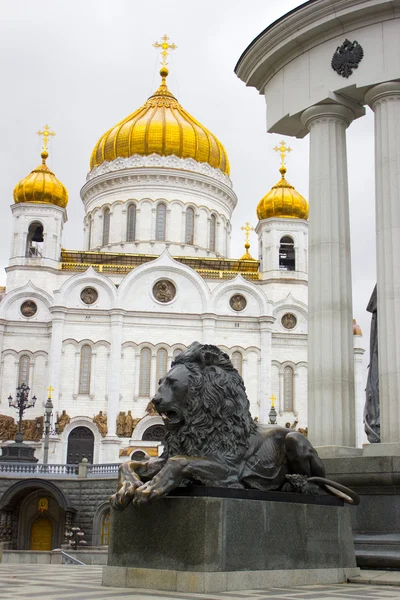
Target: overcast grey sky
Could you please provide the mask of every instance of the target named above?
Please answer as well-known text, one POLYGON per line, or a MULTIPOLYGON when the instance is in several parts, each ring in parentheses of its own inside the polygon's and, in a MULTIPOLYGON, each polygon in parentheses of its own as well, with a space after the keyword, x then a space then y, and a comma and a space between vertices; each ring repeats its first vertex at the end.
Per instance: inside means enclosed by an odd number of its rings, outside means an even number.
MULTIPOLYGON (((170 58, 168 84, 183 106, 204 125, 217 135, 227 150, 231 165, 231 177, 239 202, 233 218, 232 256, 242 256, 244 239, 240 226, 247 220, 256 225, 256 205, 261 198, 280 177, 278 155, 272 150, 282 136, 266 134, 265 99, 252 88, 247 88, 235 75, 233 69, 243 50, 271 22, 302 3, 295 0, 249 0, 200 0, 154 0, 150 2, 129 0, 2 0, 0 25, 1 127, 0 219, 3 224, 3 234, 0 239, 0 285, 5 283, 4 267, 8 260, 12 222, 10 208, 14 185, 40 163, 41 141, 35 133, 47 123, 57 132, 50 146, 49 165, 69 191, 68 219, 63 244, 68 249, 81 249, 83 239, 83 208, 79 193, 89 169, 90 154, 97 140, 106 130, 140 106, 159 85, 159 58, 152 44, 165 33, 179 46, 170 58)), ((375 247, 373 149, 373 116, 368 108, 368 115, 352 123, 348 131, 348 147, 352 248, 354 314, 364 331, 364 347, 368 346, 370 317, 365 309, 375 282, 375 247)), ((308 199, 308 138, 301 140, 286 138, 294 151, 289 155, 287 179, 308 199)), ((253 257, 257 257, 256 235, 251 236, 253 257)))

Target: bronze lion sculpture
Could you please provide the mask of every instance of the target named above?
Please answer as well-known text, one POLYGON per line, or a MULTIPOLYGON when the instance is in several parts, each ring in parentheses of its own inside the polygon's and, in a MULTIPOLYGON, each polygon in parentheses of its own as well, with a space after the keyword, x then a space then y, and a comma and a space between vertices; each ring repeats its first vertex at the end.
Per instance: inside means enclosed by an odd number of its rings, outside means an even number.
POLYGON ((291 491, 316 494, 322 489, 340 496, 350 503, 358 504, 358 496, 347 488, 325 479, 324 465, 310 442, 300 433, 278 426, 262 428, 252 419, 249 409, 249 403, 242 378, 234 367, 228 355, 215 346, 194 342, 183 352, 176 357, 167 375, 160 380, 158 390, 153 400, 153 404, 165 423, 166 433, 163 456, 145 461, 127 461, 119 468, 118 491, 109 499, 114 509, 123 510, 130 502, 139 505, 151 502, 163 497, 180 485, 190 483, 212 486, 256 489, 266 491, 274 490, 291 491))

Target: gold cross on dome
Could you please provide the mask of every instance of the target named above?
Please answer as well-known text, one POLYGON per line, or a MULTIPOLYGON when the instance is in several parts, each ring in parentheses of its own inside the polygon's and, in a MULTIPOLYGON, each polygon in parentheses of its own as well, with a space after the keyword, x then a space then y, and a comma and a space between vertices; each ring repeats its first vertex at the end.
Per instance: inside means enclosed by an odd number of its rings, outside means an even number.
POLYGON ((275 406, 275 404, 276 398, 274 394, 272 394, 270 398, 271 402, 271 407, 274 408, 275 406))
POLYGON ((292 149, 291 148, 286 146, 286 144, 284 140, 280 141, 280 145, 273 148, 275 151, 280 153, 281 161, 281 166, 285 166, 285 157, 286 153, 288 153, 292 151, 292 149))
POLYGON ((46 124, 43 131, 38 131, 36 135, 43 136, 43 151, 47 152, 47 149, 49 141, 49 136, 56 136, 55 132, 51 131, 50 130, 48 125, 46 124))
POLYGON ((52 393, 54 390, 54 388, 50 385, 47 389, 48 394, 48 398, 51 399, 52 397, 52 393))
POLYGON ((152 45, 156 48, 160 48, 162 49, 161 54, 162 55, 162 59, 161 63, 163 67, 166 67, 167 63, 167 58, 170 50, 175 50, 177 47, 175 43, 169 44, 169 38, 167 35, 163 35, 161 39, 161 43, 157 42, 156 42, 152 45))
POLYGON ((246 243, 250 242, 249 241, 249 235, 251 231, 254 231, 254 228, 250 226, 250 222, 246 222, 244 226, 241 227, 241 230, 245 231, 246 239, 246 243))

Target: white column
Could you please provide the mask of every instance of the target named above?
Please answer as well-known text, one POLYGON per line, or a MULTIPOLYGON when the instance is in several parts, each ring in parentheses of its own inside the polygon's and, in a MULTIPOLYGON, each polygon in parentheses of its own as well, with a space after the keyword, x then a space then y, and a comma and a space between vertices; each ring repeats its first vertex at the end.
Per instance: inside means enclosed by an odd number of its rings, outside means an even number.
POLYGON ((107 420, 108 432, 106 437, 116 437, 116 418, 119 410, 121 371, 122 334, 123 315, 116 312, 111 312, 111 343, 108 374, 108 397, 107 420))
POLYGON ((355 390, 355 403, 356 437, 356 446, 361 448, 364 443, 368 443, 367 437, 364 430, 363 416, 365 401, 365 385, 366 385, 363 366, 363 357, 365 350, 361 345, 363 336, 360 334, 353 334, 354 344, 354 368, 355 390))
POLYGON ((216 317, 212 315, 208 314, 201 315, 203 331, 202 340, 202 344, 212 344, 219 343, 214 341, 215 334, 216 317))
POLYGON ((376 240, 377 262, 377 304, 379 363, 380 429, 382 443, 400 443, 400 353, 399 349, 400 339, 400 82, 387 82, 374 87, 367 92, 365 99, 375 113, 375 178, 376 200, 376 240))
POLYGON ((62 348, 64 323, 65 317, 65 311, 57 310, 52 312, 52 328, 50 348, 49 362, 48 379, 46 387, 51 385, 54 389, 52 400, 54 408, 53 412, 55 414, 60 410, 59 401, 62 392, 61 387, 62 348))
POLYGON ((260 383, 260 401, 259 422, 263 425, 268 424, 271 405, 270 396, 271 398, 271 367, 272 345, 272 340, 271 325, 273 321, 273 318, 260 318, 260 348, 261 352, 260 371, 259 381, 260 383))
POLYGON ((308 409, 309 439, 316 446, 355 447, 354 366, 353 356, 351 264, 346 141, 346 130, 354 116, 352 111, 343 105, 333 104, 329 105, 317 105, 307 109, 302 115, 302 121, 310 131, 309 252, 309 268, 308 383, 308 409))

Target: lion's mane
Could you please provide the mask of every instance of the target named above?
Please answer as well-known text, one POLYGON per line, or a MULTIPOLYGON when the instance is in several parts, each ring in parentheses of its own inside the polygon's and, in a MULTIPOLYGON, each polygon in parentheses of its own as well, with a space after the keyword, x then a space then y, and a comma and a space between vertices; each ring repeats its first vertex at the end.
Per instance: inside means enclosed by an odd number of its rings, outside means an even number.
POLYGON ((168 432, 165 441, 168 456, 182 455, 191 456, 223 456, 227 459, 235 459, 244 453, 249 444, 249 438, 258 429, 249 412, 249 403, 242 378, 234 367, 228 355, 215 346, 193 342, 188 349, 177 356, 171 367, 178 364, 184 364, 189 371, 189 388, 184 409, 184 421, 178 430, 168 432))

